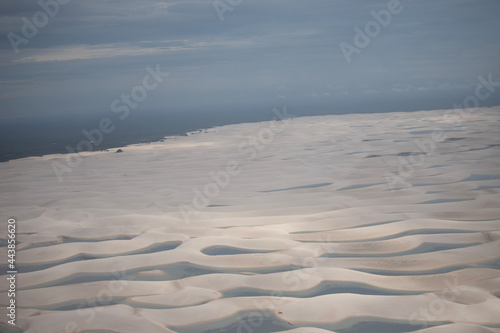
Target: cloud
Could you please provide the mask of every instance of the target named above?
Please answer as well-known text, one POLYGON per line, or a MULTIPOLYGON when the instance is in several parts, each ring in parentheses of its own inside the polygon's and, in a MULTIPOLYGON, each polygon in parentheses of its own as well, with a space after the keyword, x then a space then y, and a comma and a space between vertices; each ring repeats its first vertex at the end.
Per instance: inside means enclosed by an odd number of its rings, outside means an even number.
MULTIPOLYGON (((369 11, 387 8, 387 0, 362 0, 355 2, 320 0, 309 2, 294 0, 245 0, 226 15, 222 23, 209 0, 156 1, 152 0, 90 0, 71 2, 60 8, 59 13, 15 54, 7 38, 0 39, 0 63, 2 98, 0 117, 15 114, 38 114, 102 109, 122 91, 127 89, 142 77, 145 66, 159 64, 171 73, 169 83, 154 93, 140 107, 168 112, 172 109, 193 108, 209 110, 255 108, 270 109, 285 96, 288 105, 309 110, 333 110, 358 111, 366 109, 365 105, 381 105, 391 109, 442 108, 467 95, 474 87, 477 76, 492 73, 495 78, 500 78, 500 69, 496 64, 500 51, 499 23, 496 13, 500 12, 500 2, 493 0, 470 1, 462 0, 437 0, 431 3, 401 0, 404 10, 359 54, 354 54, 352 64, 347 64, 338 44, 342 42, 353 43, 355 25, 362 27, 373 18, 369 11)), ((41 8, 36 1, 6 0, 0 4, 1 19, 0 32, 4 36, 11 31, 20 35, 24 17, 29 19, 41 8)), ((487 103, 500 102, 500 98, 492 97, 487 103)))
MULTIPOLYGON (((64 47, 60 47, 48 49, 43 49, 37 52, 31 52, 35 54, 13 61, 16 62, 38 62, 57 61, 82 60, 100 58, 112 58, 124 56, 136 56, 161 53, 165 51, 165 49, 153 48, 135 47, 126 45, 108 44, 93 46, 83 45, 64 47)), ((172 47, 170 50, 180 49, 180 47, 172 47)))

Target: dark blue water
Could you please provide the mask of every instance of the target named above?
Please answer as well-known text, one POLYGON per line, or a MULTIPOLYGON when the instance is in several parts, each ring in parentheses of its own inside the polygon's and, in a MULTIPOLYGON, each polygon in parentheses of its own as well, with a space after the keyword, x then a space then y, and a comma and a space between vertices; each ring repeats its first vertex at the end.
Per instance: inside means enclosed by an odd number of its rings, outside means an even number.
POLYGON ((115 128, 112 133, 104 134, 102 142, 98 145, 91 146, 93 151, 121 147, 132 144, 158 141, 166 136, 184 135, 188 132, 215 126, 247 122, 264 121, 272 120, 275 116, 271 108, 254 112, 201 112, 197 111, 187 112, 131 112, 128 118, 121 120, 118 114, 108 112, 73 115, 58 115, 3 119, 0 120, 0 162, 31 156, 38 156, 57 153, 68 153, 67 145, 76 151, 78 142, 89 139, 82 134, 83 129, 89 132, 99 128, 100 120, 108 117, 115 128))

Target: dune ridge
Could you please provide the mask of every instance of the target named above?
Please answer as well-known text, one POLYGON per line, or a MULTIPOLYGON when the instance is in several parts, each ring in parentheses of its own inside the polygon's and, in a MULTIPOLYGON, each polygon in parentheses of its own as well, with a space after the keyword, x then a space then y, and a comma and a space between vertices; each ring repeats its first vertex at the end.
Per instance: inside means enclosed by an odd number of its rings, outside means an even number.
MULTIPOLYGON (((500 107, 475 110, 464 119, 447 117, 444 110, 378 114, 357 114, 286 119, 280 122, 281 131, 270 131, 276 123, 267 122, 222 126, 181 137, 171 137, 161 142, 123 147, 123 153, 82 152, 82 163, 58 182, 50 163, 67 158, 63 154, 26 158, 0 164, 2 216, 14 216, 17 221, 17 327, 10 327, 6 321, 7 290, 6 275, 0 276, 0 329, 7 332, 70 332, 83 331, 144 332, 280 332, 301 333, 340 332, 455 332, 500 333, 500 107), (229 173, 229 165, 239 172, 229 173)), ((0 265, 7 262, 6 251, 2 251, 0 265)), ((2 231, 1 244, 5 250, 6 236, 2 231)))

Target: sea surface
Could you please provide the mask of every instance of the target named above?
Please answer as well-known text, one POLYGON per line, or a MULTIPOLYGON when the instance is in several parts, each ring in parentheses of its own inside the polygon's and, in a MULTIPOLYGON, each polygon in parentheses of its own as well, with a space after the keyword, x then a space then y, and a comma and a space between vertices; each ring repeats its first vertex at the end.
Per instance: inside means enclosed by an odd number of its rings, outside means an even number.
POLYGON ((112 133, 104 134, 102 142, 98 145, 94 145, 92 150, 104 150, 133 144, 158 141, 167 136, 184 135, 188 132, 220 125, 271 120, 275 116, 271 109, 252 112, 196 112, 167 112, 155 112, 131 113, 128 118, 121 120, 117 114, 107 113, 96 113, 72 115, 51 115, 0 119, 0 162, 32 156, 40 156, 49 154, 68 153, 76 149, 79 142, 87 139, 82 132, 98 129, 100 121, 104 118, 110 119, 115 128, 112 133))

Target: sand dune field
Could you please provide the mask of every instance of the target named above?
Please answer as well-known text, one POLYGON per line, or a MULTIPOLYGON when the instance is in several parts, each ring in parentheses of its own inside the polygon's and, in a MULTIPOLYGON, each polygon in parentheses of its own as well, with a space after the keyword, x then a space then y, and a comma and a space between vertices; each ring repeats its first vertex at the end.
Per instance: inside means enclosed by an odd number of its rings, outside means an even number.
POLYGON ((58 333, 71 332, 196 332, 383 333, 415 332, 430 333, 500 333, 500 107, 459 112, 441 110, 400 113, 318 116, 218 127, 154 143, 123 147, 123 152, 82 152, 78 156, 50 155, 0 163, 2 219, 15 218, 17 224, 16 327, 8 324, 7 226, 1 232, 0 332, 58 333), (53 168, 61 165, 68 169, 59 180, 53 168))

